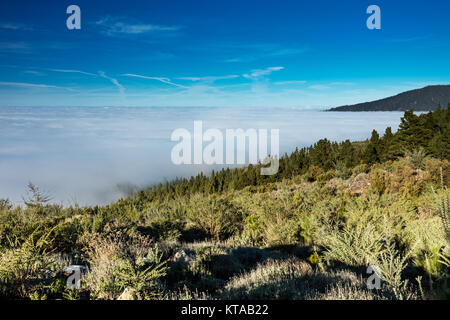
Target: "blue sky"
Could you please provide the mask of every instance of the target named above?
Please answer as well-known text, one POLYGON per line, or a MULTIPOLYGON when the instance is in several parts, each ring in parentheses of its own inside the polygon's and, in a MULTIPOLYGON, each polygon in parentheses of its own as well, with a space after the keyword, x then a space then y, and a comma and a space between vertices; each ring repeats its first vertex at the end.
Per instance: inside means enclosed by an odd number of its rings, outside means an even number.
POLYGON ((379 98, 431 84, 450 84, 450 26, 448 22, 450 2, 446 0, 412 1, 403 0, 389 1, 309 1, 217 0, 195 1, 179 0, 124 1, 80 0, 63 1, 1 0, 0 5, 0 106, 280 106, 321 107, 355 103, 379 98), (366 26, 366 8, 374 3, 381 8, 382 30, 369 30, 366 26), (67 30, 66 25, 66 7, 76 3, 81 9, 81 30, 67 30))

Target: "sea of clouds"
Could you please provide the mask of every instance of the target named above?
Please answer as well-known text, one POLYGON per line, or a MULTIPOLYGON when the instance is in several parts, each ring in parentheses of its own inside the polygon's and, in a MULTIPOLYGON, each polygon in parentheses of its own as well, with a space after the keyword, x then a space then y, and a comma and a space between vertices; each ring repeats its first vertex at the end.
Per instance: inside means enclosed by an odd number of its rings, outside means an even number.
POLYGON ((280 129, 280 154, 292 152, 296 147, 307 146, 322 138, 339 141, 347 139, 360 140, 370 137, 372 129, 376 129, 381 136, 387 126, 397 129, 402 113, 398 112, 325 112, 295 108, 234 108, 142 107, 133 108, 129 107, 1 107, 0 112, 0 198, 8 198, 18 204, 26 194, 26 186, 30 181, 52 195, 53 200, 68 205, 76 203, 82 205, 107 203, 127 195, 135 189, 180 177, 190 176, 201 171, 209 172, 213 167, 202 165, 174 165, 171 161, 171 150, 176 143, 170 140, 171 134, 176 128, 185 128, 192 132, 194 120, 203 120, 204 131, 209 128, 226 129, 280 129))

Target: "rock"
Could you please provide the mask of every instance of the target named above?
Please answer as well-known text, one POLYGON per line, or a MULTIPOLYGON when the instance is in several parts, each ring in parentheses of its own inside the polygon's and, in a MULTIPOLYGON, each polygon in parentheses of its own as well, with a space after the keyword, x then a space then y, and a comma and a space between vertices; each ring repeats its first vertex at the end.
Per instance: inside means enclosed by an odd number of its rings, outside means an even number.
POLYGON ((128 288, 126 288, 120 296, 119 296, 117 300, 139 300, 139 294, 136 293, 136 290, 128 288))
POLYGON ((192 255, 187 254, 185 250, 180 250, 176 253, 175 254, 173 258, 173 261, 178 262, 178 261, 185 262, 189 262, 195 259, 191 256, 192 255))
POLYGON ((361 173, 356 176, 349 179, 349 189, 352 194, 361 195, 365 193, 370 186, 370 180, 368 174, 364 173, 361 173))

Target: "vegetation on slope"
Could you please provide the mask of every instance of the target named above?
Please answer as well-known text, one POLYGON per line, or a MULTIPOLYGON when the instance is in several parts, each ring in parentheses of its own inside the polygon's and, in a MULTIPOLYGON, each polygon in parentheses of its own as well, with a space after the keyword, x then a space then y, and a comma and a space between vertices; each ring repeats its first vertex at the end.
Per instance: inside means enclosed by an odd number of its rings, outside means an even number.
POLYGON ((271 178, 258 175, 258 166, 232 170, 223 170, 208 177, 203 175, 157 186, 107 206, 83 207, 63 207, 49 202, 49 198, 33 185, 29 185, 31 194, 23 206, 14 206, 7 200, 0 200, 0 297, 28 299, 340 299, 428 299, 449 297, 450 237, 449 223, 450 189, 449 134, 450 110, 439 110, 418 116, 406 111, 396 134, 387 129, 382 138, 374 131, 368 141, 333 143, 324 139, 309 147, 284 156, 280 162, 280 172, 271 178), (87 269, 81 280, 81 290, 67 289, 64 267, 73 264, 84 265, 87 269), (368 289, 367 266, 376 266, 382 279, 380 289, 368 289))
POLYGON ((394 96, 374 101, 332 108, 328 111, 350 111, 354 112, 361 111, 406 111, 412 109, 416 111, 426 111, 435 110, 438 104, 444 106, 448 104, 450 100, 450 85, 433 85, 418 89, 407 91, 394 96))

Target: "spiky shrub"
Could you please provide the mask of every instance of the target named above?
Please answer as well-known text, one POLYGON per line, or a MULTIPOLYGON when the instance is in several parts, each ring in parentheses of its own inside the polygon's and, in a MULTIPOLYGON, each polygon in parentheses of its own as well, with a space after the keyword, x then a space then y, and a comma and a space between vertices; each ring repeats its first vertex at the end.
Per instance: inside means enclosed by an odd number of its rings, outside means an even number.
POLYGON ((396 246, 395 236, 386 217, 375 226, 369 223, 365 225, 357 225, 353 227, 346 226, 341 232, 336 228, 328 231, 324 239, 326 250, 324 254, 326 260, 333 262, 344 263, 345 265, 358 267, 371 265, 376 267, 380 277, 388 286, 382 289, 385 291, 384 296, 396 299, 411 299, 416 298, 415 294, 408 286, 408 282, 402 279, 402 273, 406 266, 411 254, 414 250, 414 244, 405 255, 396 246))
POLYGON ((321 168, 314 165, 310 165, 305 175, 306 179, 310 182, 316 181, 319 177, 320 176, 324 174, 324 170, 321 168))
POLYGON ((266 228, 264 238, 264 244, 267 246, 273 246, 293 244, 297 243, 299 238, 298 233, 299 228, 297 224, 293 221, 285 217, 279 216, 274 219, 270 220, 265 223, 266 228))
POLYGON ((430 249, 431 250, 423 251, 417 256, 415 263, 419 266, 422 267, 427 274, 431 277, 438 277, 441 271, 444 266, 441 262, 441 252, 442 246, 437 246, 430 249))
MULTIPOLYGON (((436 199, 435 210, 437 214, 441 219, 442 225, 445 232, 446 238, 445 246, 437 248, 428 255, 426 257, 426 265, 430 270, 430 276, 433 275, 437 283, 440 287, 441 295, 446 298, 450 297, 450 289, 448 283, 450 279, 450 202, 450 192, 447 188, 443 188, 442 192, 435 195, 436 199)), ((433 283, 433 281, 430 277, 430 282, 433 283)))
POLYGON ((420 148, 409 151, 410 150, 406 151, 406 157, 412 164, 414 169, 424 169, 425 165, 425 161, 427 157, 425 150, 422 147, 420 148))
POLYGON ((57 268, 55 261, 47 251, 47 248, 49 243, 48 234, 37 238, 33 232, 22 244, 18 240, 10 241, 10 248, 0 251, 0 291, 6 298, 26 298, 32 295, 45 295, 45 293, 41 294, 37 293, 40 284, 47 282, 52 282, 48 275, 57 268))
POLYGON ((269 199, 266 202, 262 203, 262 209, 260 219, 263 230, 263 244, 267 246, 271 246, 296 243, 298 239, 297 232, 298 234, 298 224, 293 219, 292 211, 284 205, 269 199))
POLYGON ((380 195, 382 195, 385 191, 387 187, 387 172, 384 170, 380 168, 376 167, 370 173, 370 188, 376 193, 380 195))
POLYGON ((436 201, 435 210, 438 216, 441 218, 442 222, 446 234, 446 238, 449 245, 450 243, 450 191, 446 188, 441 194, 437 194, 436 197, 436 201))
POLYGON ((229 278, 233 275, 238 273, 242 271, 244 267, 236 258, 231 255, 229 255, 227 251, 221 248, 213 246, 207 246, 203 247, 200 247, 195 250, 195 254, 196 258, 190 266, 190 269, 196 273, 202 272, 208 276, 212 276, 216 278, 225 280, 229 278))
POLYGON ((350 266, 367 266, 373 258, 373 256, 379 255, 383 249, 382 238, 382 234, 378 233, 375 227, 370 224, 363 226, 358 226, 354 228, 348 227, 344 228, 341 232, 336 226, 328 227, 323 231, 323 243, 326 248, 324 255, 325 259, 330 262, 340 262, 350 266))
POLYGON ((300 221, 300 226, 298 231, 298 235, 300 238, 301 242, 305 245, 313 245, 317 236, 318 228, 313 216, 311 215, 306 215, 306 214, 301 216, 300 221))
POLYGON ((161 254, 158 250, 157 246, 149 250, 146 256, 140 257, 134 261, 129 259, 124 260, 123 262, 117 270, 116 279, 118 286, 122 289, 132 288, 138 297, 144 299, 149 299, 159 296, 161 288, 157 280, 166 275, 166 267, 161 254))
POLYGON ((210 239, 222 240, 228 238, 238 231, 242 230, 243 215, 240 209, 237 207, 227 199, 216 196, 203 196, 197 195, 192 198, 188 206, 187 211, 188 220, 197 227, 204 231, 210 239))
POLYGON ((89 269, 87 274, 83 279, 84 288, 88 290, 91 294, 91 298, 98 299, 117 299, 127 289, 132 291, 136 298, 143 299, 153 298, 161 293, 161 289, 159 285, 159 278, 165 275, 166 267, 158 248, 152 245, 151 241, 146 238, 135 233, 123 231, 116 231, 107 235, 95 235, 84 239, 86 247, 86 253, 89 264, 89 269))
POLYGON ((403 230, 401 240, 403 245, 410 247, 417 243, 412 254, 413 257, 417 266, 425 269, 425 256, 429 257, 436 248, 444 248, 446 243, 444 229, 439 217, 435 216, 431 218, 411 221, 407 224, 403 230))
POLYGON ((250 214, 245 220, 245 223, 240 241, 246 242, 253 246, 254 245, 262 245, 264 238, 264 232, 263 225, 258 216, 254 214, 250 214))
POLYGON ((432 182, 437 186, 443 185, 444 186, 448 186, 450 182, 450 163, 447 159, 442 160, 431 158, 425 159, 425 169, 429 174, 429 178, 431 182, 432 182))
POLYGON ((369 169, 367 165, 367 164, 362 163, 352 168, 351 171, 352 174, 357 175, 361 173, 367 173, 369 169))
POLYGON ((181 233, 184 227, 185 223, 179 221, 175 221, 165 218, 167 219, 156 219, 150 222, 147 228, 147 233, 156 241, 171 241, 176 240, 181 237, 181 233))
POLYGON ((392 293, 394 298, 399 300, 412 299, 416 297, 415 293, 409 289, 407 280, 402 280, 402 273, 407 265, 407 261, 414 249, 415 243, 413 246, 406 254, 402 254, 402 252, 396 248, 394 236, 391 229, 385 221, 382 236, 383 250, 377 255, 371 255, 370 264, 376 266, 380 276, 387 284, 388 288, 392 293))
POLYGON ((347 167, 344 161, 337 161, 335 164, 335 168, 334 168, 336 173, 336 177, 343 179, 347 179, 350 177, 351 173, 351 172, 347 167))
POLYGON ((404 197, 408 198, 412 198, 417 196, 423 191, 425 184, 426 180, 428 180, 428 173, 421 170, 414 169, 413 164, 406 159, 401 159, 393 164, 393 168, 392 172, 389 176, 387 188, 387 192, 393 193, 397 192, 401 193, 404 197))

